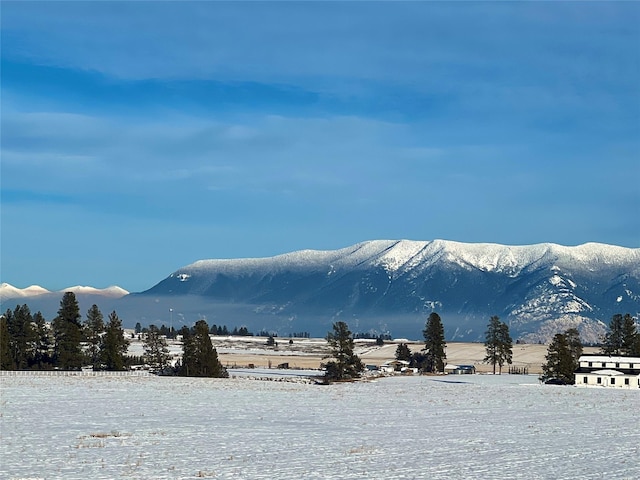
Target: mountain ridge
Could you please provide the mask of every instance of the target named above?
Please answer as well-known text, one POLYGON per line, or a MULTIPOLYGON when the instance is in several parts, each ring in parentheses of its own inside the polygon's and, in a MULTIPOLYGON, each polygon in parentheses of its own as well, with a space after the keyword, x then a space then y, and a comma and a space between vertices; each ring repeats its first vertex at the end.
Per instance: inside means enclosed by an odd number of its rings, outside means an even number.
POLYGON ((550 243, 520 246, 508 246, 490 243, 476 244, 448 241, 374 240, 335 250, 303 250, 265 258, 200 260, 180 269, 141 295, 193 295, 234 303, 260 305, 274 314, 296 318, 301 315, 329 317, 335 319, 347 314, 363 327, 379 330, 384 325, 399 325, 388 317, 403 315, 423 316, 435 309, 454 318, 449 333, 452 337, 481 339, 486 320, 493 314, 507 317, 517 335, 528 341, 548 341, 550 325, 580 327, 589 341, 595 341, 604 332, 608 314, 618 308, 630 308, 636 316, 640 277, 640 250, 597 243, 589 243, 571 247, 550 243), (390 321, 370 320, 386 316, 390 321), (632 284, 629 291, 625 282, 632 284), (615 293, 615 302, 610 298, 615 293))
POLYGON ((512 246, 490 243, 466 243, 444 240, 421 241, 407 240, 371 240, 335 250, 300 250, 270 257, 198 260, 175 271, 149 289, 109 300, 109 308, 117 308, 126 325, 175 322, 177 327, 205 318, 211 323, 248 326, 255 331, 267 330, 282 334, 305 331, 322 337, 336 320, 345 320, 354 332, 386 333, 409 338, 419 338, 429 312, 440 313, 448 340, 482 341, 489 317, 496 314, 510 324, 513 338, 529 342, 548 342, 554 334, 572 327, 578 328, 585 342, 597 344, 614 313, 630 313, 637 318, 640 312, 640 249, 597 243, 567 246, 552 243, 512 246))
POLYGON ((614 249, 616 258, 630 254, 640 261, 640 248, 631 248, 592 242, 574 246, 567 246, 551 243, 511 246, 492 243, 467 243, 444 240, 423 241, 403 240, 372 240, 358 243, 352 246, 336 250, 316 250, 306 249, 268 257, 228 259, 215 259, 199 260, 180 269, 203 268, 228 264, 250 264, 255 265, 276 260, 298 261, 313 256, 322 259, 335 257, 347 252, 356 253, 362 250, 370 251, 367 247, 381 245, 386 251, 400 245, 406 251, 413 246, 414 256, 429 247, 434 246, 433 250, 441 249, 450 254, 457 252, 467 252, 466 258, 470 257, 469 253, 474 253, 478 256, 488 257, 487 251, 518 251, 529 252, 533 250, 543 250, 539 255, 540 259, 550 252, 559 251, 566 254, 581 253, 581 257, 590 258, 597 252, 611 259, 614 249), (478 250, 482 250, 483 255, 478 255, 478 250), (453 249, 454 246, 459 248, 453 249))

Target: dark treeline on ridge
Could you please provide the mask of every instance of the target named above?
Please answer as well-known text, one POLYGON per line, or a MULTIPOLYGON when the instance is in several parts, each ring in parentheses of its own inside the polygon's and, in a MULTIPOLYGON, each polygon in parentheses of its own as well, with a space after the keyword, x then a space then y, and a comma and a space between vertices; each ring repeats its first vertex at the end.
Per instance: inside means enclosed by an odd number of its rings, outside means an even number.
MULTIPOLYGON (((213 324, 209 329, 209 334, 216 336, 237 336, 278 337, 278 333, 262 330, 255 334, 249 331, 247 326, 235 327, 231 330, 225 325, 219 325, 213 324)), ((167 338, 175 339, 179 335, 179 331, 172 327, 168 327, 163 324, 158 329, 161 335, 163 335, 167 338)), ((135 334, 144 334, 148 333, 150 327, 144 327, 138 322, 137 322, 134 329, 135 334)), ((287 335, 290 338, 310 338, 310 332, 295 332, 287 335)))

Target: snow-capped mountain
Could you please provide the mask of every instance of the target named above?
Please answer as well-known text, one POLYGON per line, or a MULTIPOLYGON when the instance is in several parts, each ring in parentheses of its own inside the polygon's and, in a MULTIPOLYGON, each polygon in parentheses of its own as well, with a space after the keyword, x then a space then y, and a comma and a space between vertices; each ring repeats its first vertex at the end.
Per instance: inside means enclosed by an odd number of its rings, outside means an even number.
POLYGON ((129 292, 117 286, 112 286, 102 289, 86 286, 74 286, 54 292, 48 290, 38 285, 34 285, 21 289, 13 286, 7 283, 2 283, 0 286, 0 300, 3 301, 16 298, 27 298, 44 295, 54 295, 58 296, 67 292, 72 292, 77 295, 89 295, 113 298, 119 298, 129 294, 129 292))
POLYGON ((51 292, 40 286, 36 285, 32 285, 28 287, 23 289, 17 288, 7 283, 2 283, 0 286, 0 301, 15 298, 24 298, 47 294, 51 292))
POLYGON ((102 289, 85 286, 75 286, 57 291, 50 291, 40 286, 35 285, 22 289, 3 282, 0 286, 0 313, 4 313, 8 309, 12 310, 18 305, 27 304, 32 313, 40 311, 49 322, 55 317, 60 306, 60 302, 65 292, 73 292, 76 296, 83 316, 93 304, 99 305, 105 315, 117 309, 118 302, 130 293, 118 286, 113 286, 102 289))
POLYGON ((640 250, 593 243, 572 247, 549 244, 525 246, 508 246, 493 244, 469 244, 447 241, 376 240, 333 251, 300 251, 269 258, 221 260, 202 260, 180 269, 140 296, 206 299, 218 307, 219 316, 232 314, 236 323, 269 325, 282 333, 302 330, 314 332, 320 325, 322 335, 333 320, 346 320, 354 331, 390 331, 395 335, 419 338, 427 315, 433 310, 441 314, 448 339, 482 340, 490 316, 497 315, 510 324, 513 337, 529 341, 547 341, 557 332, 576 326, 586 342, 597 342, 613 313, 628 312, 637 315, 640 311, 640 250))
POLYGON ((509 324, 512 337, 529 342, 547 342, 557 333, 572 327, 578 328, 584 342, 598 342, 614 313, 630 313, 638 319, 640 315, 640 250, 594 243, 571 247, 549 244, 510 246, 494 244, 470 244, 448 241, 375 240, 332 251, 303 250, 268 258, 201 260, 178 270, 145 292, 129 294, 117 287, 101 290, 79 287, 48 293, 39 286, 21 290, 3 284, 0 290, 3 310, 19 303, 27 303, 33 311, 41 310, 47 320, 54 317, 64 291, 76 291, 83 315, 94 302, 106 313, 115 308, 126 327, 156 323, 179 328, 204 317, 210 324, 247 327, 254 332, 264 330, 281 334, 308 332, 314 336, 325 336, 333 321, 346 321, 353 332, 390 333, 394 336, 419 339, 428 314, 433 311, 440 313, 448 340, 482 341, 490 316, 496 315, 509 324))

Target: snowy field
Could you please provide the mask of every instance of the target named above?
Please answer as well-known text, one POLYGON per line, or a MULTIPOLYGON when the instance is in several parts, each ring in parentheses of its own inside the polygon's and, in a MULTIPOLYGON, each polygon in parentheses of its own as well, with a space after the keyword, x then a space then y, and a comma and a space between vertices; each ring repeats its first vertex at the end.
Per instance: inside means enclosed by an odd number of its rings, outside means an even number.
POLYGON ((33 376, 1 376, 0 478, 93 479, 129 478, 150 479, 202 478, 271 479, 640 479, 640 392, 539 385, 535 377, 508 376, 391 377, 376 381, 327 386, 237 378, 226 380, 155 377, 53 377, 33 376))

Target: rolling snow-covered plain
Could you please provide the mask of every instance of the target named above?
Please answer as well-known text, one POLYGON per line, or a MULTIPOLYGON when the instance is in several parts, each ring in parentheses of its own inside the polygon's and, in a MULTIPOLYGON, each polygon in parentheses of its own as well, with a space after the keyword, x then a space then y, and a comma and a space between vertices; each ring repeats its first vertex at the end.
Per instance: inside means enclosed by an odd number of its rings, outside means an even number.
POLYGON ((2 388, 0 426, 0 478, 86 479, 139 478, 149 479, 216 478, 251 479, 518 479, 640 479, 640 398, 637 391, 548 386, 540 385, 535 376, 495 375, 390 377, 373 381, 321 386, 308 383, 251 380, 245 378, 213 379, 154 377, 8 375, 0 377, 2 388))

